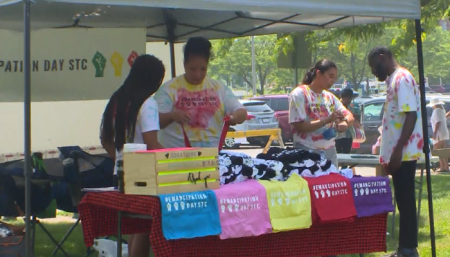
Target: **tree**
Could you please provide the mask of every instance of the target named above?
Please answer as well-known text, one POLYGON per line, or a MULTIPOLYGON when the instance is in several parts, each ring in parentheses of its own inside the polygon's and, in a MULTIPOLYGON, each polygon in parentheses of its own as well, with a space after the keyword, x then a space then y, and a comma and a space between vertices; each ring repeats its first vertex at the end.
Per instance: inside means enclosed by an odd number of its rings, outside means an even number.
POLYGON ((369 51, 372 46, 371 42, 364 42, 364 44, 359 44, 356 40, 352 39, 347 39, 339 45, 339 50, 346 58, 349 64, 350 70, 350 76, 351 82, 355 90, 358 90, 361 83, 364 77, 366 71, 367 63, 367 56, 369 51))
MULTIPOLYGON (((340 77, 349 80, 357 88, 364 79, 372 76, 367 63, 367 55, 371 48, 377 45, 385 45, 391 48, 401 64, 408 68, 417 76, 417 62, 415 44, 415 23, 411 20, 398 20, 377 24, 372 24, 350 27, 313 31, 309 32, 307 37, 312 55, 313 63, 323 58, 329 58, 337 63, 340 77)), ((436 28, 439 20, 448 17, 450 13, 450 0, 421 0, 422 10, 422 25, 425 32, 422 37, 425 62, 425 72, 431 81, 435 81, 441 78, 445 81, 450 81, 449 61, 446 60, 450 53, 449 33, 436 28)), ((260 88, 259 93, 264 94, 264 85, 269 84, 271 92, 278 92, 292 83, 294 75, 292 70, 286 69, 277 69, 277 55, 282 52, 287 53, 294 50, 292 34, 284 34, 278 37, 274 35, 259 37, 255 37, 255 46, 257 77, 260 88)), ((252 87, 251 74, 251 41, 249 37, 236 39, 225 39, 214 42, 217 59, 212 62, 210 73, 228 84, 239 83, 238 80, 244 81, 252 87)), ((302 78, 303 72, 299 72, 302 78)))
MULTIPOLYGON (((357 91, 363 79, 369 76, 369 71, 367 63, 367 57, 368 53, 373 46, 379 42, 388 42, 384 37, 375 37, 370 35, 364 36, 359 40, 356 40, 355 38, 342 35, 337 37, 330 34, 335 33, 325 30, 321 31, 316 31, 310 34, 306 39, 309 41, 310 49, 313 53, 314 63, 320 59, 326 58, 332 60, 337 64, 339 71, 339 76, 351 82, 351 83, 357 91)), ((353 33, 352 31, 348 30, 348 33, 353 33)), ((354 30, 359 32, 359 29, 354 30)))
MULTIPOLYGON (((252 84, 252 68, 251 64, 252 60, 251 51, 251 37, 245 37, 243 38, 237 38, 231 41, 229 39, 213 41, 213 45, 217 56, 211 63, 211 70, 214 76, 223 78, 227 76, 240 76, 250 87, 257 86, 252 84)), ((277 40, 276 35, 268 35, 266 36, 258 36, 254 38, 255 42, 255 54, 257 79, 259 82, 259 93, 264 95, 264 87, 267 83, 267 79, 272 72, 277 69, 276 61, 278 56, 277 51, 273 50, 277 48, 277 40)))
POLYGON ((292 86, 295 85, 294 77, 294 69, 284 69, 280 68, 275 70, 268 76, 268 81, 271 81, 272 83, 268 88, 269 92, 275 94, 282 94, 286 93, 287 88, 292 86))
MULTIPOLYGON (((324 40, 331 40, 343 36, 350 39, 366 41, 371 38, 376 38, 382 36, 387 31, 384 29, 391 27, 396 27, 401 29, 397 31, 397 34, 393 36, 390 46, 391 49, 396 56, 401 56, 407 54, 410 48, 415 45, 416 32, 415 27, 415 21, 410 19, 405 19, 401 20, 396 20, 384 23, 364 25, 353 27, 348 27, 331 29, 327 35, 328 37, 324 40)), ((421 0, 421 22, 424 33, 430 33, 435 30, 439 20, 448 16, 450 12, 450 0, 421 0)))
MULTIPOLYGON (((439 84, 442 77, 443 82, 450 82, 450 59, 448 58, 450 55, 450 32, 442 30, 440 27, 436 27, 432 32, 427 34, 423 42, 423 52, 424 60, 425 76, 429 78, 429 84, 439 84)), ((403 55, 398 58, 399 63, 410 70, 416 78, 418 78, 417 57, 416 50, 415 48, 411 48, 403 55)))

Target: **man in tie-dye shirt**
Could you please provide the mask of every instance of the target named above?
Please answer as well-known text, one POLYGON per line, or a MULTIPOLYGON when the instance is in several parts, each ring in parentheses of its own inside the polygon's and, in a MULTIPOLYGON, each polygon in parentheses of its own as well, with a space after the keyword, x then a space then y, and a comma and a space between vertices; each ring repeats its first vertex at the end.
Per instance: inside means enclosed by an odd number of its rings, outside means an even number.
POLYGON ((154 97, 158 104, 161 129, 158 134, 159 142, 166 148, 177 148, 186 146, 183 130, 184 129, 189 142, 194 147, 218 147, 220 138, 224 123, 224 117, 230 117, 230 125, 243 123, 247 117, 247 111, 230 89, 218 81, 206 77, 208 65, 211 53, 211 44, 207 39, 200 37, 196 37, 188 40, 184 48, 184 60, 185 74, 174 78, 161 86, 154 97))
POLYGON ((392 174, 396 199, 400 215, 400 224, 399 247, 396 252, 387 256, 411 257, 415 257, 419 256, 416 249, 418 245, 417 232, 416 208, 415 193, 415 177, 417 160, 421 158, 423 154, 424 139, 422 133, 422 123, 419 87, 410 72, 404 68, 398 65, 390 50, 385 47, 376 47, 369 54, 369 64, 374 75, 381 81, 386 81, 387 91, 382 127, 380 153, 380 161, 387 169, 388 173, 392 174))

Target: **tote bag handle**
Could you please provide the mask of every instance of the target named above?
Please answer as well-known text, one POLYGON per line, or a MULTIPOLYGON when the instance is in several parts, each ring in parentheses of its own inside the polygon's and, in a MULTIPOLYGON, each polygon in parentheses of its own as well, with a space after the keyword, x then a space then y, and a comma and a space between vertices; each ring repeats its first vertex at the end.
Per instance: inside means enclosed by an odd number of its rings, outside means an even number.
MULTIPOLYGON (((229 117, 225 117, 224 120, 224 124, 221 133, 219 141, 219 145, 218 147, 219 151, 222 150, 224 142, 225 142, 226 136, 230 126, 230 122, 229 124, 230 119, 229 117)), ((184 126, 182 124, 182 129, 185 145, 185 146, 190 148, 192 146, 185 130, 184 126)))

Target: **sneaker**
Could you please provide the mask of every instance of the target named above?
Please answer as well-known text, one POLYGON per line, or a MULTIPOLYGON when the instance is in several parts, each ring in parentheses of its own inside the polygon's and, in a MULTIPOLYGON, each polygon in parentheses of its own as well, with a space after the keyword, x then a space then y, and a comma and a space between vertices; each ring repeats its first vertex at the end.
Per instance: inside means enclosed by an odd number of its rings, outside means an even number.
POLYGON ((406 253, 406 251, 400 250, 397 249, 397 250, 392 253, 381 256, 384 257, 420 257, 420 256, 415 248, 413 251, 412 249, 411 252, 406 253))
POLYGON ((382 255, 381 257, 397 257, 398 255, 398 251, 396 250, 392 253, 390 253, 382 255))

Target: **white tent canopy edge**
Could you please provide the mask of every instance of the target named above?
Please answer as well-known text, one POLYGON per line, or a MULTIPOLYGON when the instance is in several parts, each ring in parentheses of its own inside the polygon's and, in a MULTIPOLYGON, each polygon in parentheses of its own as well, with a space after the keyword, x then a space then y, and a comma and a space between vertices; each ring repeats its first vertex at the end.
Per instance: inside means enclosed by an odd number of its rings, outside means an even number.
POLYGON ((416 4, 420 1, 414 0, 399 1, 385 0, 372 1, 350 0, 320 0, 316 1, 306 0, 283 0, 279 1, 267 0, 128 0, 126 1, 120 0, 47 0, 53 2, 58 2, 84 4, 100 4, 126 6, 148 7, 205 10, 228 11, 268 12, 305 13, 319 15, 337 15, 360 16, 388 17, 403 18, 420 18, 420 5, 416 4))
MULTIPOLYGON (((324 28, 350 26, 373 23, 377 23, 392 19, 415 19, 420 18, 420 7, 419 0, 404 0, 400 1, 382 0, 375 1, 359 0, 321 0, 317 1, 303 0, 286 0, 280 1, 260 0, 139 0, 121 1, 117 0, 36 0, 31 11, 32 20, 31 29, 48 28, 75 27, 147 27, 148 41, 168 41, 179 42, 184 41, 189 37, 201 35, 210 39, 301 31, 324 28)), ((23 29, 21 17, 21 0, 0 0, 0 16, 2 20, 0 28, 19 30, 23 29)))

